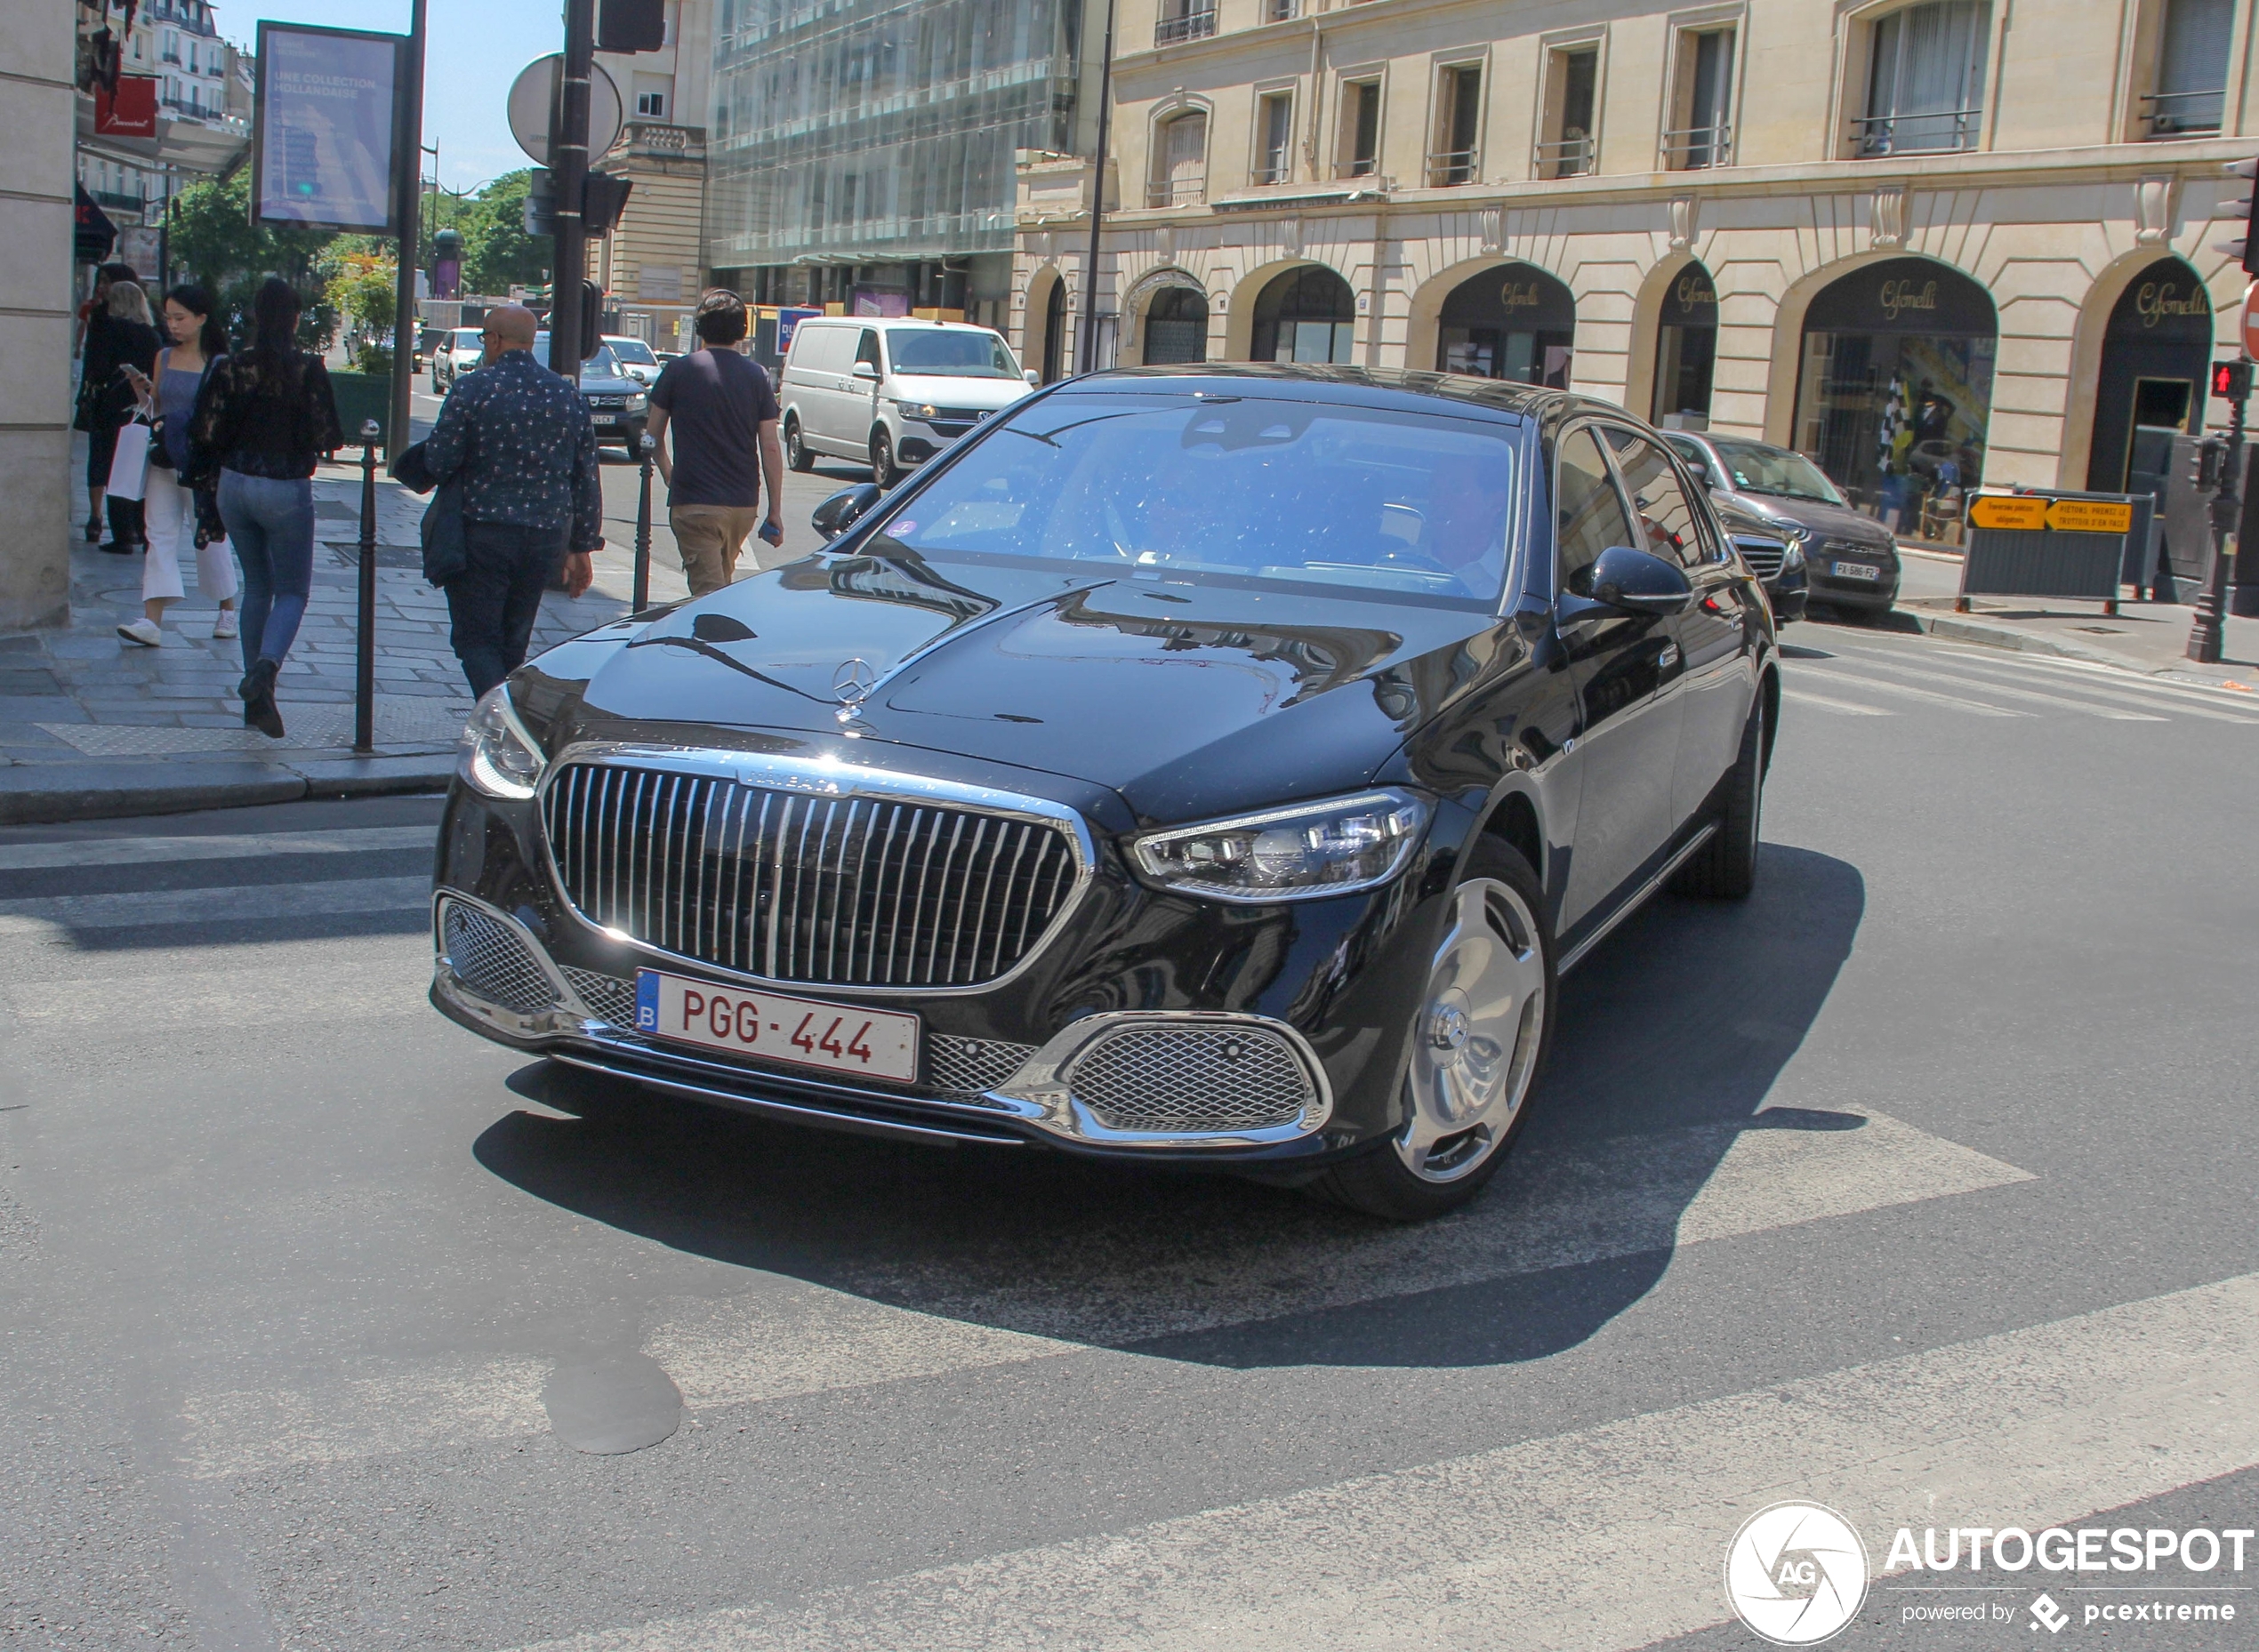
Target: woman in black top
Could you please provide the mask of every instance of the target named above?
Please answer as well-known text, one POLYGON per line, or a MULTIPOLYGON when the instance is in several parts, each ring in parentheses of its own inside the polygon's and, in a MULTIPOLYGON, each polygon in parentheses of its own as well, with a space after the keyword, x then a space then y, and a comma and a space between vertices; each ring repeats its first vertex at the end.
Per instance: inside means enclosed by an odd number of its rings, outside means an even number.
POLYGON ((310 598, 315 524, 310 479, 321 458, 343 445, 332 388, 321 358, 295 348, 295 331, 302 305, 288 283, 270 277, 253 299, 255 337, 251 348, 230 356, 212 373, 192 430, 191 461, 197 473, 218 469, 218 505, 243 572, 241 639, 246 671, 238 686, 245 724, 279 740, 285 731, 274 698, 274 684, 306 610, 310 598))
POLYGON ((112 536, 100 549, 124 555, 141 549, 144 541, 142 509, 139 501, 103 499, 119 431, 132 418, 137 404, 136 393, 125 371, 129 367, 147 375, 161 346, 142 288, 132 279, 117 279, 110 284, 102 310, 90 319, 82 379, 88 399, 89 461, 87 481, 98 517, 105 502, 112 536))

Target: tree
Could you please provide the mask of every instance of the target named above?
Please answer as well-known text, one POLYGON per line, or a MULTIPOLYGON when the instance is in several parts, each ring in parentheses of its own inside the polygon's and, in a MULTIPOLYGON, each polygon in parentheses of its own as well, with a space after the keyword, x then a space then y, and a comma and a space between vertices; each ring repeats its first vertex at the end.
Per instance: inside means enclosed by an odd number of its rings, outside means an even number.
POLYGON ((229 178, 193 182, 177 197, 168 238, 170 257, 187 277, 213 293, 223 326, 237 339, 250 335, 252 296, 268 275, 280 276, 298 289, 304 305, 298 340, 303 348, 324 349, 335 331, 336 310, 326 296, 322 264, 337 236, 331 230, 253 224, 249 216, 249 172, 241 169, 229 178))
POLYGON ((512 285, 533 285, 548 280, 553 245, 548 239, 527 236, 523 225, 524 207, 531 180, 530 168, 502 175, 484 187, 475 197, 459 203, 460 214, 453 225, 464 237, 463 282, 467 292, 490 295, 505 294, 512 285))

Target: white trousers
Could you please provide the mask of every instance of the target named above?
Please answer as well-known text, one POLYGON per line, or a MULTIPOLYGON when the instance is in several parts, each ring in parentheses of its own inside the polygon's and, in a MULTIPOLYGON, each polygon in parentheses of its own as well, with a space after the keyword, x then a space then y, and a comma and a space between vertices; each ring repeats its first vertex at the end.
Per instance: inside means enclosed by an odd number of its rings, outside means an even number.
MULTIPOLYGON (((149 469, 144 504, 148 543, 142 594, 144 600, 176 600, 185 596, 181 566, 181 550, 194 546, 196 522, 191 492, 179 484, 174 471, 153 465, 149 469)), ((196 549, 198 589, 205 597, 217 603, 233 600, 238 593, 238 580, 231 548, 223 537, 196 549)))

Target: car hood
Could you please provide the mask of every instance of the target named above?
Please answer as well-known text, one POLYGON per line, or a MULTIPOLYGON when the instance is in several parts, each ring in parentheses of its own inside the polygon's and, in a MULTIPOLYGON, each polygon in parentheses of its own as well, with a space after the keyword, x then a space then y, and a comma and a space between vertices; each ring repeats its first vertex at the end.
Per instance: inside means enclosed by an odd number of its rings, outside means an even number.
POLYGON ((614 395, 631 394, 647 388, 634 380, 624 377, 583 375, 580 381, 580 389, 583 394, 604 394, 614 395))
POLYGON ((1844 541, 1887 551, 1894 547, 1894 538, 1880 522, 1853 509, 1823 502, 1796 500, 1735 491, 1721 496, 1739 511, 1765 522, 1781 525, 1801 525, 1819 538, 1844 541))
POLYGON ((587 676, 565 738, 684 739, 665 723, 856 738, 1066 776, 1113 789, 1146 822, 1186 821, 1365 784, 1411 731, 1470 684, 1492 660, 1496 622, 1479 612, 1390 602, 1362 593, 1344 597, 1122 577, 1102 565, 1064 563, 1047 569, 929 563, 914 556, 817 555, 746 580, 639 628, 608 628, 619 646, 572 642, 527 669, 551 678, 587 676), (842 696, 870 686, 845 719, 842 696))
POLYGON ((993 410, 1010 405, 1032 392, 1025 381, 983 378, 961 378, 937 375, 897 373, 891 379, 891 393, 901 399, 920 401, 953 407, 993 410))

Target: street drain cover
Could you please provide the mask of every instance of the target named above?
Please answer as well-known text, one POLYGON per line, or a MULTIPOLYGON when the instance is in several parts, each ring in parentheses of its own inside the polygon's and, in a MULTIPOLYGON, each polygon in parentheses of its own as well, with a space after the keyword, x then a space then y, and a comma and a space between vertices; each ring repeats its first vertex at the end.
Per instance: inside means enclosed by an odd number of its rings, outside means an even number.
POLYGON ((596 1456, 633 1452, 663 1441, 679 1426, 681 1398, 673 1381, 655 1360, 639 1351, 559 1365, 543 1390, 543 1401, 556 1435, 575 1449, 596 1456))

